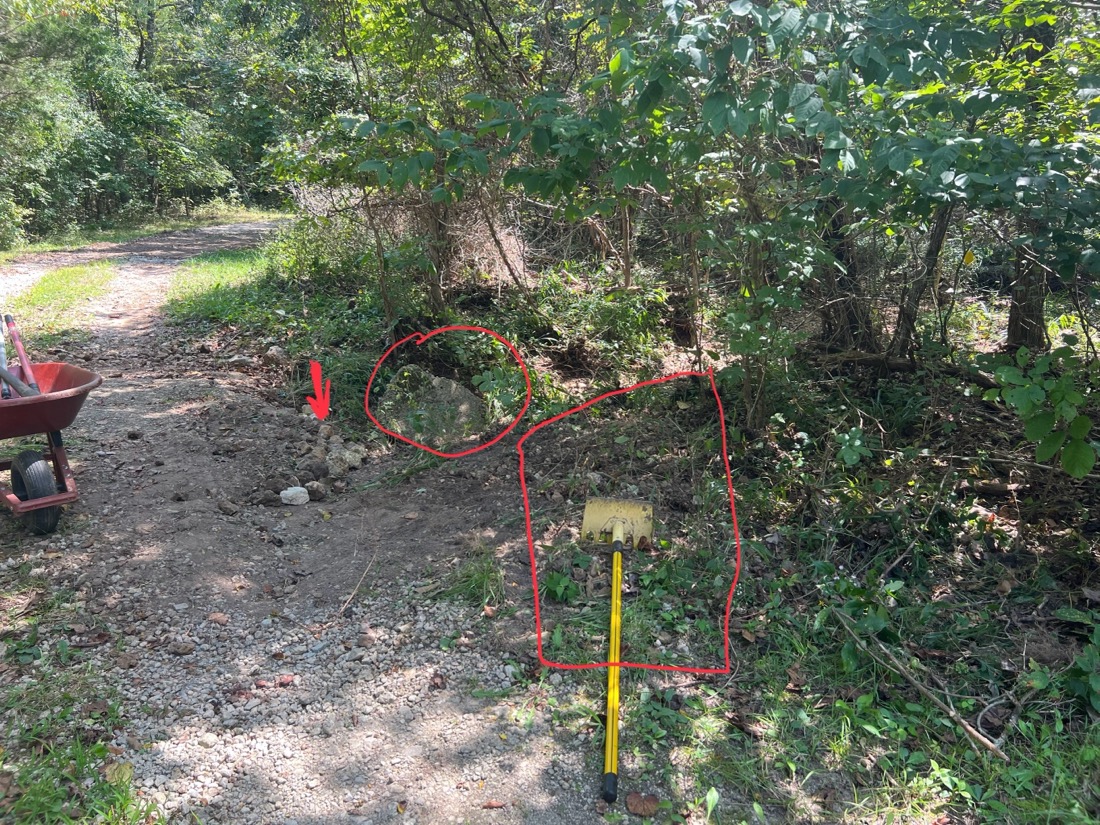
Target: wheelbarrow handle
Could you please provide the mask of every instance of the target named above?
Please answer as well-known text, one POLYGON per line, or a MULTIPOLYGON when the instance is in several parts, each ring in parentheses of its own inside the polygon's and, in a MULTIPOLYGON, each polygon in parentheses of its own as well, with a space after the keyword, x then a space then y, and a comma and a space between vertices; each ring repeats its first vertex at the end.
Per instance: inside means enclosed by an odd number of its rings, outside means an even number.
POLYGON ((0 378, 5 382, 21 397, 29 397, 41 395, 40 391, 29 386, 10 372, 5 368, 0 368, 0 378))
MULTIPOLYGON (((35 380, 31 364, 23 346, 21 338, 16 327, 14 317, 10 314, 5 314, 4 319, 12 339, 13 344, 20 362, 23 374, 27 380, 23 386, 28 386, 38 394, 38 386, 35 380)), ((20 391, 20 395, 27 395, 20 391)))
MULTIPOLYGON (((6 348, 3 334, 0 330, 0 369, 7 369, 7 365, 6 348)), ((7 399, 11 398, 12 393, 10 388, 6 382, 0 382, 0 398, 7 399)))

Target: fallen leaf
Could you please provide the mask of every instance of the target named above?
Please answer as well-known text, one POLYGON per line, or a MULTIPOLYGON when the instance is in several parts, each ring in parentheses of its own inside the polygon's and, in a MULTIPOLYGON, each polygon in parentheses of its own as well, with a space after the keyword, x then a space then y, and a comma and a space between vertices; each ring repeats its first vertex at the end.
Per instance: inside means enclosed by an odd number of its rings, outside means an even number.
POLYGON ((643 795, 634 791, 627 796, 626 805, 628 811, 635 816, 644 817, 652 817, 657 813, 660 803, 660 799, 654 795, 643 795))
POLYGON ((122 784, 127 783, 133 778, 134 768, 132 763, 122 762, 120 763, 113 763, 106 766, 105 774, 108 782, 112 784, 122 784))
POLYGON ((798 664, 787 669, 787 673, 790 679, 785 689, 793 692, 800 691, 806 683, 806 679, 801 675, 798 664))
POLYGON ((506 803, 498 800, 491 799, 485 802, 482 806, 483 809, 501 809, 506 807, 506 803))

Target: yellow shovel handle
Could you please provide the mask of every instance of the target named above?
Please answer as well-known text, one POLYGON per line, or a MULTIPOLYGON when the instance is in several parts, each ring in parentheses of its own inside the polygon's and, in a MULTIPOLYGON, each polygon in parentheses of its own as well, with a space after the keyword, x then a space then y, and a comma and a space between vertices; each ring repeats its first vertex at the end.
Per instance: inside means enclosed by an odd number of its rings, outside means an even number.
MULTIPOLYGON (((602 794, 602 798, 610 804, 617 800, 617 782, 619 719, 619 693, 620 669, 617 664, 610 664, 608 671, 608 690, 606 720, 605 756, 602 794)), ((617 535, 614 544, 611 601, 610 645, 609 662, 615 663, 621 660, 620 638, 621 634, 622 554, 622 536, 617 535)), ((617 525, 616 532, 621 533, 622 527, 617 525)))

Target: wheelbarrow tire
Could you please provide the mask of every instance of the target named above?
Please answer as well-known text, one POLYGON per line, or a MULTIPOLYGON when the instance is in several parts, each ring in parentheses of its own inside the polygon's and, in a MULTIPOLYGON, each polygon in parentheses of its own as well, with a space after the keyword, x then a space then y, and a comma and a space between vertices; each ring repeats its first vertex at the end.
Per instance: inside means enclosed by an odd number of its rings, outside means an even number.
MULTIPOLYGON (((38 451, 29 450, 20 453, 11 464, 11 485, 14 493, 22 502, 57 494, 56 483, 51 465, 38 451)), ((26 526, 35 534, 42 535, 54 532, 58 525, 61 513, 61 506, 52 506, 31 511, 23 516, 26 526)))

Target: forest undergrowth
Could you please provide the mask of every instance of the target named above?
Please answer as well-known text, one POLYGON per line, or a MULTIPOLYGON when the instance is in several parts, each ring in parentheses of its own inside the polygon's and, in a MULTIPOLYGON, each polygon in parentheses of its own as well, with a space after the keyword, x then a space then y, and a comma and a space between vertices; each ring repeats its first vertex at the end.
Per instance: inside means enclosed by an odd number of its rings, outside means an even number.
MULTIPOLYGON (((708 788, 744 803, 744 820, 786 815, 791 821, 1092 822, 1100 813, 1100 617, 1098 487, 1093 473, 1079 479, 1035 460, 1034 441, 1010 406, 967 377, 968 364, 995 349, 997 297, 989 294, 952 321, 960 344, 950 358, 917 358, 904 370, 832 359, 806 342, 766 377, 771 412, 765 427, 745 427, 736 356, 677 345, 674 310, 657 276, 642 266, 631 289, 618 287, 613 270, 592 262, 561 263, 525 288, 473 278, 452 286, 445 313, 429 313, 420 283, 395 266, 387 272, 391 295, 401 295, 397 326, 389 326, 360 237, 336 223, 322 238, 307 220, 259 252, 219 262, 223 274, 201 279, 182 273, 168 313, 200 334, 262 349, 275 342, 287 348, 299 375, 283 392, 287 403, 301 404, 310 358, 319 358, 335 386, 335 414, 343 427, 367 430, 361 394, 376 360, 395 337, 448 324, 482 324, 517 344, 531 368, 533 400, 521 430, 588 399, 692 363, 699 354, 716 367, 740 532, 741 566, 729 624, 731 673, 705 676, 625 671, 623 758, 681 791, 651 821, 683 821, 683 811, 702 808, 708 788)), ((566 419, 553 439, 531 438, 527 466, 548 630, 547 656, 561 662, 596 657, 606 622, 604 568, 562 525, 587 495, 613 493, 654 500, 661 538, 628 575, 626 649, 671 664, 722 655, 724 607, 735 555, 714 397, 706 380, 688 378, 610 399, 579 417, 566 419)), ((425 367, 463 382, 484 399, 498 392, 515 404, 517 372, 500 352, 446 339, 425 353, 425 367), (472 381, 496 366, 496 381, 472 381)), ((563 724, 598 730, 600 697, 597 691, 560 712, 563 724)), ((479 600, 496 573, 483 553, 467 573, 479 600)), ((412 472, 429 472, 437 463, 416 459, 412 472)), ((935 330, 938 320, 930 309, 921 324, 935 330)), ((720 327, 722 314, 712 309, 706 321, 720 327)))

